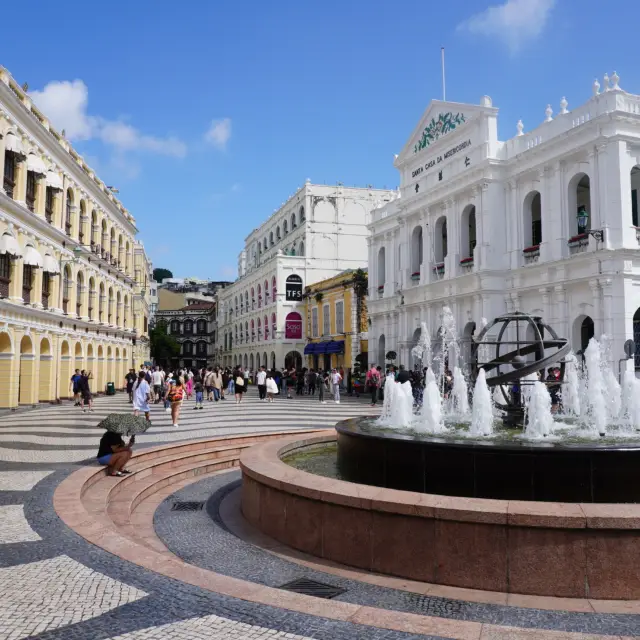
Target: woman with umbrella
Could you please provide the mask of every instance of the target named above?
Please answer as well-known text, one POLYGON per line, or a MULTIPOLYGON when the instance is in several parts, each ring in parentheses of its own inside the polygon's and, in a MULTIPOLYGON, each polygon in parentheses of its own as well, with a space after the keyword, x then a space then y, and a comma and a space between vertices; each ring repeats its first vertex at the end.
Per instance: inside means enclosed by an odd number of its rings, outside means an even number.
POLYGON ((100 441, 97 457, 98 463, 107 466, 107 475, 114 476, 122 476, 131 472, 124 468, 131 458, 132 454, 132 447, 135 441, 135 433, 141 433, 147 430, 150 423, 142 417, 114 413, 109 415, 99 423, 97 427, 107 429, 100 441), (122 435, 130 435, 129 443, 125 444, 122 435))

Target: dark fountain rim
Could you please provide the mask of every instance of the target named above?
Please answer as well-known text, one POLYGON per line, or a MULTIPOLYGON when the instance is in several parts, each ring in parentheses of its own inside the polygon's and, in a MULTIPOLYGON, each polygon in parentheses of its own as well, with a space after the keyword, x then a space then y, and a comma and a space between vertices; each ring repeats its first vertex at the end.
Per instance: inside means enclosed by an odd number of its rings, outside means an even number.
POLYGON ((361 429, 359 424, 365 421, 375 421, 378 416, 361 416, 347 419, 339 422, 334 426, 339 435, 381 441, 389 440, 410 442, 417 444, 427 444, 435 448, 464 450, 485 449, 501 450, 519 452, 530 452, 539 451, 564 453, 573 452, 617 452, 640 451, 640 436, 637 443, 632 443, 625 441, 618 443, 600 443, 596 441, 587 443, 575 443, 552 441, 548 442, 540 441, 501 441, 466 438, 445 438, 423 434, 410 435, 401 433, 386 432, 372 433, 361 429))

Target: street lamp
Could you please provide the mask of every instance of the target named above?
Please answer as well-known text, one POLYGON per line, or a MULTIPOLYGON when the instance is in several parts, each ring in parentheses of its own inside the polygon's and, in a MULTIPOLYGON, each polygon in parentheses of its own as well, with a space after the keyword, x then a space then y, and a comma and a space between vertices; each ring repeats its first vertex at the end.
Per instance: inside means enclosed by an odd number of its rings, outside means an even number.
POLYGON ((76 264, 78 263, 83 252, 82 248, 77 244, 72 251, 74 257, 70 258, 60 258, 60 273, 62 282, 61 283, 59 295, 59 309, 62 309, 62 300, 64 284, 64 265, 73 263, 76 264))
POLYGON ((587 232, 587 230, 589 219, 589 214, 586 209, 585 205, 581 205, 578 209, 577 214, 577 224, 578 234, 583 234, 587 232))

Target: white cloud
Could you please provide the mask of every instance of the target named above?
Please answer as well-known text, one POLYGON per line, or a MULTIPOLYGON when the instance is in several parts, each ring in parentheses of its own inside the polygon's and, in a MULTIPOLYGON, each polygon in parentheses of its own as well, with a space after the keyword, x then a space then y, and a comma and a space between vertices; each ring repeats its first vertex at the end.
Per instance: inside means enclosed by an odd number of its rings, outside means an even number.
POLYGON ((30 94, 35 103, 58 130, 65 130, 67 138, 71 140, 80 140, 99 139, 119 152, 128 151, 147 151, 161 155, 184 157, 187 150, 186 145, 176 137, 163 138, 142 134, 139 130, 125 122, 118 120, 113 121, 97 116, 87 114, 88 100, 88 88, 81 79, 73 81, 54 81, 47 84, 42 91, 34 91, 30 94))
POLYGON ((507 0, 504 4, 492 6, 481 12, 472 16, 457 26, 458 30, 501 40, 507 45, 511 52, 515 54, 528 43, 540 36, 545 27, 556 0, 507 0))
POLYGON ((230 118, 225 118, 223 119, 213 120, 209 129, 205 134, 204 140, 211 144, 215 147, 222 150, 226 149, 226 145, 231 136, 232 123, 230 118))

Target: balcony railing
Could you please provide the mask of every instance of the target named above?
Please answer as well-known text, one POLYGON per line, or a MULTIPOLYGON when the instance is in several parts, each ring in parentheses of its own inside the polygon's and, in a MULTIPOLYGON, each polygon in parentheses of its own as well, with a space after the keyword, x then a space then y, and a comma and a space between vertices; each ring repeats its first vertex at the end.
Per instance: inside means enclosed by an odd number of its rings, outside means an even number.
POLYGON ((570 250, 571 255, 588 251, 589 239, 589 234, 585 232, 571 237, 567 242, 570 250))
POLYGON ((526 248, 523 251, 524 260, 525 264, 530 264, 537 263, 539 259, 540 253, 540 245, 536 244, 526 248))

